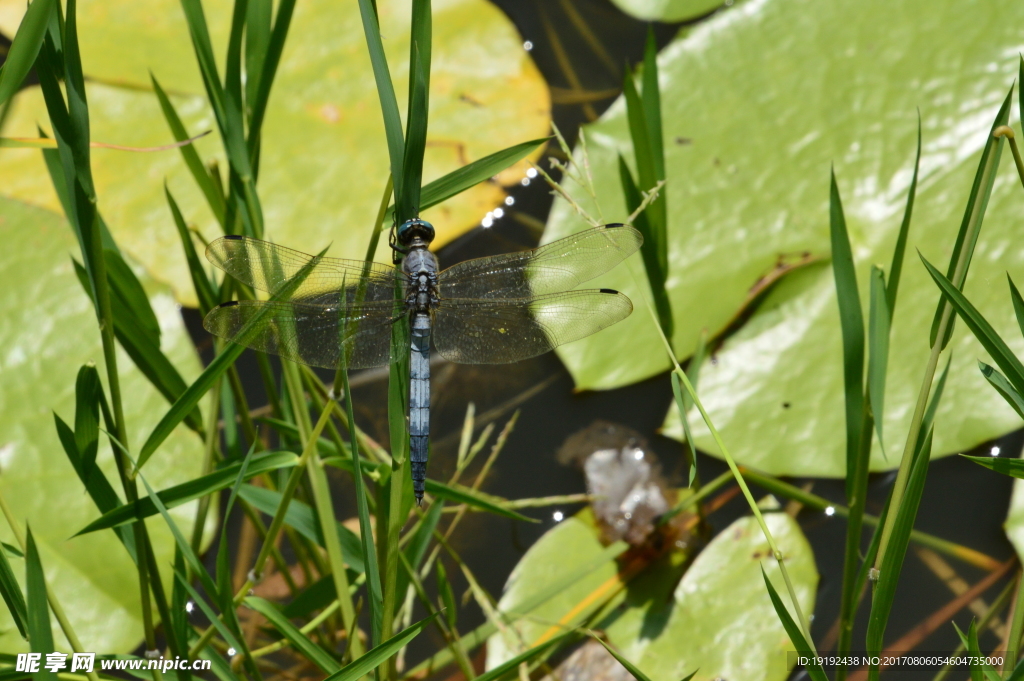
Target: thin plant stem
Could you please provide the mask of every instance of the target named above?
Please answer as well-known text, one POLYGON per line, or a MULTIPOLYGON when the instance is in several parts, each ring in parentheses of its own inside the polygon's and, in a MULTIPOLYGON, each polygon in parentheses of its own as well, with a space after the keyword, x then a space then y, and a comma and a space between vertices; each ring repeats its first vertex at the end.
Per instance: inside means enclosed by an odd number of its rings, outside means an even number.
POLYGON ((1024 631, 1024 573, 1019 573, 1017 581, 1017 590, 1010 629, 1007 642, 1005 661, 1002 667, 1004 672, 1013 670, 1016 665, 1020 647, 1021 636, 1024 631))
MULTIPOLYGON (((785 556, 779 548, 765 521, 763 516, 728 448, 725 444, 705 409, 689 379, 677 361, 671 345, 663 332, 653 309, 653 303, 648 300, 645 291, 644 296, 647 310, 670 358, 674 367, 674 371, 700 413, 723 457, 727 463, 769 545, 784 579, 797 620, 813 655, 817 654, 811 635, 808 621, 805 617, 788 570, 785 564, 785 556)), ((631 267, 631 273, 637 278, 635 270, 631 267)), ((638 281, 638 287, 642 292, 645 288, 640 286, 638 281)))
MULTIPOLYGON (((47 599, 57 621, 74 652, 78 653, 85 652, 83 647, 54 593, 47 583, 47 599)), ((0 508, 17 541, 19 546, 23 552, 27 552, 26 540, 14 515, 8 506, 4 497, 0 493, 0 508)), ((95 671, 87 672, 87 677, 92 681, 99 681, 99 676, 95 671)))
MULTIPOLYGON (((220 433, 217 423, 220 403, 216 398, 221 392, 221 378, 217 378, 210 392, 210 408, 207 417, 206 439, 204 443, 204 458, 201 475, 205 475, 212 471, 215 453, 219 440, 220 433)), ((199 501, 191 541, 192 551, 199 556, 203 530, 210 503, 211 495, 204 495, 199 501)))

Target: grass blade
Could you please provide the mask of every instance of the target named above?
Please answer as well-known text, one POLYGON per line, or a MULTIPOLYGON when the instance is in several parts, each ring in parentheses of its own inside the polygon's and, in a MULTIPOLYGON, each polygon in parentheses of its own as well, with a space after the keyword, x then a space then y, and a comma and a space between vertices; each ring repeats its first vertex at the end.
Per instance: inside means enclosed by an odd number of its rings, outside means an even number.
POLYGON ((423 160, 427 135, 432 38, 431 0, 413 0, 412 9, 410 52, 409 68, 410 72, 409 97, 403 165, 404 176, 401 182, 404 190, 401 194, 401 202, 397 204, 399 223, 419 215, 423 160))
POLYGON ((176 201, 165 183, 164 188, 169 207, 182 244, 194 289, 200 306, 200 310, 204 315, 211 309, 219 303, 219 293, 215 283, 211 281, 202 265, 195 247, 194 241, 176 201))
POLYGON ((961 457, 974 462, 984 467, 999 473, 1015 478, 1024 479, 1024 460, 998 457, 976 456, 971 456, 960 454, 961 457))
POLYGON ((340 671, 340 666, 330 654, 307 637, 287 619, 275 605, 261 598, 254 596, 249 596, 243 601, 246 605, 265 616, 270 623, 307 659, 312 662, 324 672, 328 674, 333 674, 340 671))
POLYGON ((516 520, 537 524, 538 520, 524 516, 510 509, 504 508, 500 504, 506 500, 492 497, 462 485, 449 485, 428 479, 426 483, 426 491, 436 498, 445 500, 455 504, 463 504, 486 512, 516 520))
POLYGON ((5 104, 18 90, 31 69, 42 46, 50 16, 54 9, 54 0, 34 0, 28 7, 15 35, 0 73, 0 105, 5 104))
MULTIPOLYGON (((777 614, 794 646, 800 655, 813 659, 817 656, 805 637, 802 631, 793 618, 785 604, 783 603, 771 581, 768 577, 762 565, 761 570, 771 600, 777 614)), ((819 663, 814 663, 806 666, 809 677, 814 681, 829 681, 819 663)))
MULTIPOLYGON (((593 638, 600 643, 637 681, 651 681, 651 679, 627 659, 607 644, 605 641, 598 637, 593 638)), ((691 673, 690 677, 694 676, 691 673)))
POLYGON ((22 592, 7 557, 8 552, 5 545, 5 550, 0 551, 0 594, 5 602, 19 632, 24 639, 28 637, 28 629, 27 606, 22 592))
POLYGON ((569 632, 560 636, 553 638, 530 649, 512 658, 504 663, 485 673, 477 677, 475 681, 494 681, 515 670, 522 664, 531 660, 537 656, 558 644, 563 643, 570 637, 574 635, 574 632, 569 632))
POLYGON ((405 144, 400 113, 383 46, 374 0, 358 0, 364 32, 381 105, 389 153, 391 174, 395 182, 396 205, 403 206, 405 189, 404 182, 405 177, 404 164, 405 144))
POLYGON ((924 265, 949 302, 985 349, 1004 373, 1007 380, 1019 393, 1024 393, 1024 366, 1010 349, 991 325, 952 282, 921 256, 924 265))
MULTIPOLYGON (((44 655, 55 651, 50 622, 47 587, 37 547, 31 529, 27 527, 26 554, 26 588, 27 594, 26 621, 31 651, 44 655)), ((39 670, 32 675, 34 679, 46 681, 56 681, 57 675, 41 665, 39 670)))
MULTIPOLYGON (((946 274, 946 278, 953 282, 958 290, 962 291, 994 183, 1003 144, 1003 136, 996 137, 990 132, 978 168, 946 274)), ((1000 109, 992 125, 991 130, 1007 124, 1013 89, 1011 88, 1000 109)), ((933 319, 930 338, 931 345, 935 344, 945 304, 940 300, 933 319)), ((946 332, 941 340, 941 348, 945 348, 952 334, 954 325, 950 322, 947 326, 946 332)))
POLYGON ((858 464, 864 400, 863 387, 865 347, 863 317, 853 258, 840 196, 834 171, 831 175, 830 196, 830 227, 833 271, 835 280, 843 344, 844 388, 846 423, 847 482, 846 491, 848 500, 853 493, 853 482, 858 464))
MULTIPOLYGON (((160 491, 156 494, 165 507, 169 509, 201 497, 218 492, 231 486, 238 479, 245 461, 233 463, 211 473, 160 491)), ((132 503, 122 505, 106 513, 79 531, 75 536, 103 529, 116 527, 155 515, 159 512, 153 501, 146 496, 132 503)), ((299 459, 293 452, 279 451, 261 453, 254 456, 244 472, 245 480, 263 473, 294 466, 299 459)))
MULTIPOLYGON (((271 90, 281 58, 294 10, 296 0, 281 0, 278 5, 278 9, 258 78, 258 87, 254 96, 247 100, 250 117, 248 145, 251 157, 255 158, 255 152, 259 144, 262 125, 271 90)), ((247 77, 255 78, 257 74, 250 72, 247 77)))
MULTIPOLYGON (((194 145, 188 143, 179 149, 186 164, 194 180, 206 199, 209 207, 223 229, 225 225, 225 198, 204 165, 194 145)), ((151 82, 166 121, 176 141, 180 142, 189 139, 189 135, 172 104, 156 78, 151 73, 151 82)))
POLYGON ((920 112, 918 112, 918 125, 917 148, 913 176, 908 192, 908 197, 889 272, 886 299, 890 315, 894 314, 904 258, 906 243, 915 202, 922 143, 920 112))
POLYGON ((979 360, 978 364, 982 374, 990 384, 1019 415, 1024 419, 1024 397, 1008 382, 1004 376, 991 366, 979 360))
POLYGON ((873 266, 871 276, 868 339, 868 392, 870 405, 880 446, 884 449, 883 434, 884 399, 889 349, 891 318, 887 295, 887 289, 884 274, 880 268, 873 266))
POLYGON ((327 677, 324 681, 354 681, 373 670, 396 654, 402 648, 419 634, 437 615, 432 615, 412 625, 398 634, 368 651, 364 655, 340 670, 327 677))

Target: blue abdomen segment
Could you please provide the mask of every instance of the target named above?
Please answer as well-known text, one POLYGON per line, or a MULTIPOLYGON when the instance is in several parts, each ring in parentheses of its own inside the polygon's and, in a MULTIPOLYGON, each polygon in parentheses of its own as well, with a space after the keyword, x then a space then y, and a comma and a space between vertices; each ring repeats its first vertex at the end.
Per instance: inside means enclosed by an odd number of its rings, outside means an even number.
POLYGON ((430 334, 430 317, 426 314, 418 314, 414 316, 411 331, 411 346, 409 420, 411 472, 417 504, 421 502, 424 492, 429 440, 430 369, 429 364, 430 334))

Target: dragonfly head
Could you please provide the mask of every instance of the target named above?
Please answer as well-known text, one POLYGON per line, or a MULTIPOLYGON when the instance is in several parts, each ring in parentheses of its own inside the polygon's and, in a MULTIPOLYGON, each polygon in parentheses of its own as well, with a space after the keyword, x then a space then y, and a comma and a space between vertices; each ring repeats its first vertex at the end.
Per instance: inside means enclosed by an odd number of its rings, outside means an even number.
POLYGON ((412 245, 417 239, 428 245, 434 238, 436 232, 431 224, 418 218, 414 218, 403 223, 397 228, 397 239, 400 245, 408 247, 412 245))

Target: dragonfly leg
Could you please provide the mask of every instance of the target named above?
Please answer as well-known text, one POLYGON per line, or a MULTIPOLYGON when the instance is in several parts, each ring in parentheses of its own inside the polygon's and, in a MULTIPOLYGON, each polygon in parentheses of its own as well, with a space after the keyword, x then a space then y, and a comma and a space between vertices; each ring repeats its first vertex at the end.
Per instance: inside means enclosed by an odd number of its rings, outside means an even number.
POLYGON ((424 491, 429 441, 429 415, 430 395, 429 378, 430 316, 425 314, 418 314, 413 317, 411 333, 410 398, 409 428, 410 434, 410 453, 411 471, 416 499, 418 504, 422 502, 424 491))

